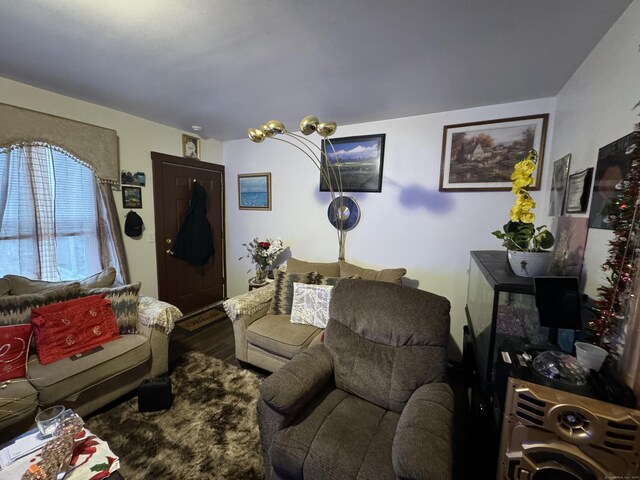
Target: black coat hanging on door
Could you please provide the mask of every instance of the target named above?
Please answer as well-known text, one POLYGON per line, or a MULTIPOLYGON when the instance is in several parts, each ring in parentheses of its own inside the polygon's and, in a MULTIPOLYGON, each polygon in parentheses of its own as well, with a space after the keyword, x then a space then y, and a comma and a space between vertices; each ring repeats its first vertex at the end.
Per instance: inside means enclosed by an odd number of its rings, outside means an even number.
POLYGON ((204 188, 198 183, 195 180, 192 185, 192 196, 189 208, 184 221, 179 231, 174 245, 173 254, 176 258, 183 260, 194 266, 200 266, 206 264, 209 259, 215 252, 212 231, 211 227, 206 215, 206 206, 207 194, 204 188))

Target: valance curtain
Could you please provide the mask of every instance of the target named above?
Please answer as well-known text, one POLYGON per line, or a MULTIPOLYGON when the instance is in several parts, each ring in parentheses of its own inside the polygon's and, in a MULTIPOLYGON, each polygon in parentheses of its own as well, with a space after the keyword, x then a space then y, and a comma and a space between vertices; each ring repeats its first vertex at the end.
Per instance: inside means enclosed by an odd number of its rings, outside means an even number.
MULTIPOLYGON (((38 215, 47 216, 40 202, 46 199, 46 182, 42 178, 55 178, 42 171, 44 162, 37 152, 60 151, 91 170, 95 183, 99 253, 101 267, 114 266, 118 273, 117 282, 129 283, 129 275, 120 224, 111 186, 119 184, 120 178, 117 134, 115 130, 105 128, 1 103, 0 104, 0 153, 13 153, 27 162, 32 172, 40 172, 38 190, 31 186, 29 195, 33 195, 33 205, 38 215)), ((51 250, 47 245, 47 236, 52 230, 42 220, 34 218, 35 224, 27 228, 36 228, 39 242, 37 256, 48 255, 51 250)), ((3 210, 7 200, 8 176, 0 173, 0 223, 2 222, 3 210)), ((45 270, 39 272, 39 278, 54 279, 58 273, 49 271, 44 266, 45 270)), ((33 217, 33 209, 28 216, 33 217)))
POLYGON ((116 130, 109 129, 6 104, 0 102, 0 149, 15 145, 39 143, 54 145, 69 153, 78 160, 91 168, 101 183, 119 184, 119 169, 118 140, 116 130))

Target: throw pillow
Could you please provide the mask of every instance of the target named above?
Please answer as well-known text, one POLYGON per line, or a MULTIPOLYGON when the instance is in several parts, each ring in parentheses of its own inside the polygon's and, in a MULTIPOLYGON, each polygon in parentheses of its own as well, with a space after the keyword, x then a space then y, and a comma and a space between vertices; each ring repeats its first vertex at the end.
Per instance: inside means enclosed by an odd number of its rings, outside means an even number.
POLYGON ((114 267, 107 267, 106 269, 94 275, 85 278, 81 280, 52 282, 50 281, 37 280, 17 275, 6 275, 4 278, 10 282, 11 292, 12 295, 17 295, 37 293, 55 288, 59 288, 70 285, 79 281, 81 287, 86 288, 108 287, 114 284, 116 273, 114 267))
POLYGON ((37 352, 40 363, 45 365, 91 349, 120 337, 115 316, 108 300, 104 299, 102 295, 93 295, 34 309, 32 313, 32 321, 37 352))
POLYGON ((0 325, 6 325, 31 324, 31 312, 33 308, 41 307, 53 303, 65 301, 78 297, 79 293, 79 283, 76 283, 60 288, 33 294, 17 295, 11 295, 0 297, 0 325))
POLYGON ((345 261, 340 261, 340 277, 348 277, 353 275, 357 275, 364 280, 374 280, 387 282, 401 284, 401 279, 406 273, 406 268, 401 268, 377 270, 363 268, 349 263, 345 261))
POLYGON ((289 273, 293 273, 316 272, 327 276, 340 277, 340 267, 338 262, 327 262, 329 263, 310 262, 299 260, 292 257, 287 260, 287 267, 286 271, 289 273))
POLYGON ((291 323, 305 324, 312 325, 318 328, 325 328, 329 318, 329 307, 333 285, 310 285, 294 282, 294 292, 291 313, 291 323))
POLYGON ((138 283, 108 288, 81 289, 80 296, 99 295, 104 295, 105 299, 109 300, 116 317, 120 333, 124 334, 139 333, 138 325, 139 321, 138 312, 138 301, 141 282, 136 282, 138 283))
POLYGON ((32 324, 19 325, 0 326, 0 382, 16 378, 26 378, 26 368, 32 331, 32 324))
POLYGON ((324 276, 319 274, 316 278, 316 284, 321 285, 328 285, 335 286, 341 281, 345 279, 360 279, 361 277, 357 275, 348 276, 342 277, 324 276))
POLYGON ((316 278, 318 274, 316 272, 296 273, 285 273, 275 269, 274 274, 274 284, 275 288, 274 295, 267 314, 271 315, 290 314, 293 298, 293 283, 296 282, 307 284, 312 284, 316 283, 316 278))
POLYGON ((9 280, 3 277, 1 278, 0 279, 0 296, 4 296, 9 294, 11 286, 9 280))

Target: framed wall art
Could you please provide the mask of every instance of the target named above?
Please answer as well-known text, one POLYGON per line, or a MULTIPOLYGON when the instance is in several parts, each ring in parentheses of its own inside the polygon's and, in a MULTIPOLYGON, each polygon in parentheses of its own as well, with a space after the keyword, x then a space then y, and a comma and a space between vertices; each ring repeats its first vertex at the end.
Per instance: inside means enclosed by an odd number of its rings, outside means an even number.
POLYGON ((135 209, 142 208, 142 189, 139 187, 134 187, 122 186, 123 208, 128 208, 135 209))
POLYGON ((538 163, 533 175, 533 183, 528 190, 539 190, 543 164, 546 133, 549 114, 534 115, 444 126, 440 179, 440 191, 508 191, 512 189, 511 176, 515 164, 526 157, 531 148, 538 152, 538 163))
POLYGON ((582 213, 586 212, 589 199, 591 185, 591 181, 593 173, 593 168, 589 168, 571 175, 569 177, 567 188, 566 206, 565 213, 582 213))
POLYGON ((133 173, 130 171, 125 170, 121 170, 121 184, 123 185, 146 186, 146 174, 143 172, 137 172, 133 173))
POLYGON ((182 152, 184 157, 192 158, 196 159, 200 159, 200 138, 184 134, 182 136, 182 152))
MULTIPOLYGON (((375 134, 322 140, 322 167, 328 162, 330 180, 333 190, 338 191, 337 178, 337 170, 341 174, 343 192, 381 192, 382 186, 383 162, 384 156, 385 134, 375 134)), ((321 174, 320 179, 320 191, 329 191, 329 186, 321 174)))
POLYGON ((571 154, 568 154, 554 162, 553 166, 551 187, 549 209, 548 216, 561 216, 563 213, 566 195, 566 187, 570 166, 571 154))
POLYGON ((612 204, 619 192, 617 186, 628 176, 631 165, 630 155, 633 151, 635 146, 640 143, 640 132, 633 132, 599 149, 593 188, 593 193, 589 216, 589 228, 613 230, 613 224, 608 217, 616 211, 612 204))
POLYGON ((271 173, 256 173, 252 174, 238 174, 238 193, 239 209, 244 210, 271 210, 271 173))

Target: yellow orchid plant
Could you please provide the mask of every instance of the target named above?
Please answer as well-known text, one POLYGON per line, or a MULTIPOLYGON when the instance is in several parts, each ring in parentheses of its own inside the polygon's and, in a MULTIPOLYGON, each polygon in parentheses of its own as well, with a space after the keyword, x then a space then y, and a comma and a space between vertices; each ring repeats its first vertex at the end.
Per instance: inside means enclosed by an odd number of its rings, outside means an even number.
POLYGON ((511 179, 513 183, 511 192, 518 198, 510 211, 510 221, 503 226, 503 231, 495 230, 492 234, 503 241, 503 246, 510 250, 530 252, 539 252, 551 248, 554 243, 554 237, 545 225, 536 228, 533 224, 536 215, 530 211, 537 206, 526 188, 533 183, 532 175, 535 169, 538 157, 536 150, 530 150, 526 158, 515 164, 511 179))

